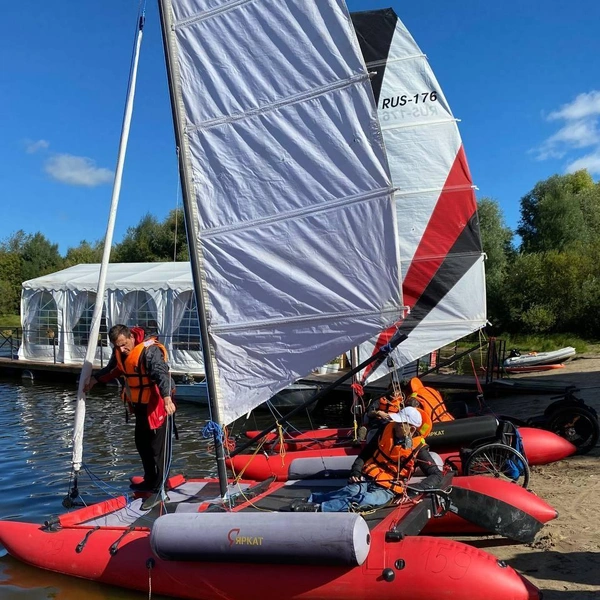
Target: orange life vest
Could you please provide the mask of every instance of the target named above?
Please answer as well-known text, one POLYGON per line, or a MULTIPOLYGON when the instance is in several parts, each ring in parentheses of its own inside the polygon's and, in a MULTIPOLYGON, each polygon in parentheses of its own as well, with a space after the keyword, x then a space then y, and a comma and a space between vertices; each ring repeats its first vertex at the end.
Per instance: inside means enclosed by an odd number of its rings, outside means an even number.
POLYGON ((413 377, 409 383, 409 388, 411 393, 409 397, 416 399, 420 406, 428 415, 433 423, 438 422, 444 422, 453 421, 454 417, 450 414, 440 393, 436 390, 432 388, 424 386, 420 379, 413 377))
POLYGON ((394 432, 395 424, 390 422, 382 432, 377 448, 372 457, 367 460, 363 469, 363 474, 376 482, 383 487, 390 489, 394 493, 398 494, 404 492, 405 482, 413 473, 416 454, 425 443, 424 437, 420 435, 413 437, 413 449, 407 449, 396 443, 394 432))
POLYGON ((379 399, 378 410, 387 413, 397 413, 401 408, 402 398, 403 397, 399 396, 395 398, 390 398, 383 396, 379 399))
POLYGON ((168 357, 166 348, 154 338, 150 338, 136 345, 124 360, 121 352, 117 351, 116 358, 118 367, 125 377, 125 396, 128 402, 135 403, 148 404, 155 395, 159 394, 156 384, 151 380, 146 372, 143 356, 146 349, 150 346, 157 346, 161 351, 166 362, 168 357))

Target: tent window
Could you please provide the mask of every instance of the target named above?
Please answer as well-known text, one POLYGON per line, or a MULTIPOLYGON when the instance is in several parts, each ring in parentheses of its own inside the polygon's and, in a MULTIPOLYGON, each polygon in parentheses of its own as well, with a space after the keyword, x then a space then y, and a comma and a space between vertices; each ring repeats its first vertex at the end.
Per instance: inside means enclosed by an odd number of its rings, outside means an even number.
POLYGON ((186 300, 183 316, 179 325, 174 333, 173 340, 173 345, 180 350, 201 351, 201 344, 200 329, 195 295, 189 291, 189 296, 186 300))
POLYGON ((58 332, 57 307, 55 301, 50 293, 45 291, 40 293, 42 294, 38 309, 32 321, 31 328, 27 333, 30 343, 41 345, 54 345, 58 332))
POLYGON ((126 304, 132 306, 132 309, 126 323, 128 327, 138 326, 143 328, 146 335, 158 335, 157 311, 155 303, 151 296, 143 290, 137 290, 126 295, 126 304))
MULTIPOLYGON (((96 294, 87 292, 86 294, 85 307, 78 321, 73 329, 73 337, 75 345, 83 346, 87 346, 89 338, 89 334, 91 327, 93 313, 95 308, 96 294)), ((101 345, 108 346, 107 326, 106 319, 106 310, 103 306, 100 328, 100 333, 101 345)))

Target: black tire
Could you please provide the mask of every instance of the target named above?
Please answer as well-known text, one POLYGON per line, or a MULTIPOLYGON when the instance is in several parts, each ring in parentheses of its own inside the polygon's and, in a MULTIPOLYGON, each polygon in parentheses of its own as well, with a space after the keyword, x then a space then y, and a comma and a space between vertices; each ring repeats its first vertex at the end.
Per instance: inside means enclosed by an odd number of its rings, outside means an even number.
POLYGON ((530 476, 530 471, 528 463, 524 456, 512 447, 502 443, 493 443, 484 445, 474 449, 470 454, 464 464, 463 470, 465 475, 479 475, 490 476, 512 482, 526 488, 529 482, 530 476))
POLYGON ((600 435, 600 428, 597 417, 594 412, 586 407, 578 406, 568 406, 554 412, 549 416, 547 429, 568 440, 577 447, 577 454, 586 454, 596 446, 600 435))

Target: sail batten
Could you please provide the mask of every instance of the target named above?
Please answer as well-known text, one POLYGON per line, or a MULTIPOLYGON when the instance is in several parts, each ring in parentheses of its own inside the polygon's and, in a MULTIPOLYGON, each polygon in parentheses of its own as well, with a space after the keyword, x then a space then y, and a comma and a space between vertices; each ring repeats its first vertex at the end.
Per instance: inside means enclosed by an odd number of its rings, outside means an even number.
POLYGON ((198 124, 192 124, 188 125, 187 130, 188 134, 224 125, 231 124, 237 121, 267 114, 274 111, 287 107, 291 107, 297 104, 305 102, 314 98, 318 98, 330 92, 353 86, 368 79, 368 75, 360 75, 345 80, 324 86, 320 89, 312 90, 287 99, 283 102, 279 102, 261 106, 251 111, 233 114, 223 118, 208 120, 198 124))
POLYGON ((183 192, 196 293, 199 303, 211 398, 221 423, 228 424, 302 376, 394 323, 403 314, 395 202, 372 89, 345 3, 341 0, 250 0, 243 2, 219 2, 215 0, 162 0, 171 18, 164 29, 177 136, 181 146, 183 192))

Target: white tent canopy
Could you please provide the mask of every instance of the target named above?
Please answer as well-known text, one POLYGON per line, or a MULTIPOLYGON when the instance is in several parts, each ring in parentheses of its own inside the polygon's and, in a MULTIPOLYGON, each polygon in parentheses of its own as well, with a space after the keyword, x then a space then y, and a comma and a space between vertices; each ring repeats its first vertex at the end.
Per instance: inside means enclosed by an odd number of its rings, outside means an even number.
MULTIPOLYGON (((104 345, 97 351, 96 360, 105 364, 111 353, 110 345, 106 345, 106 330, 118 323, 141 326, 149 333, 157 333, 161 342, 167 347, 173 371, 200 374, 204 372, 200 342, 199 328, 190 265, 185 262, 171 263, 118 263, 109 265, 104 298, 102 336, 104 345)), ((22 344, 19 350, 19 359, 80 365, 83 361, 88 341, 92 313, 95 306, 100 264, 81 264, 58 272, 27 281, 22 284, 21 313, 23 332, 22 344)))

